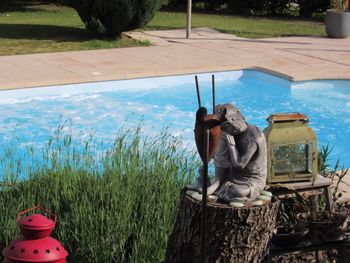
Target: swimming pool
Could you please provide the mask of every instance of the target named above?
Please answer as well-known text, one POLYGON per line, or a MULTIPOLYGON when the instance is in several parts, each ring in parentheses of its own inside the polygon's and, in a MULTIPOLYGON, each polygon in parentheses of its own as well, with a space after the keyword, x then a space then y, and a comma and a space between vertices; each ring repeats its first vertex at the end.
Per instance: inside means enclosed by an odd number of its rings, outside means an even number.
MULTIPOLYGON (((172 135, 181 137, 185 145, 194 149, 193 130, 197 101, 194 80, 194 75, 175 76, 91 83, 2 91, 0 93, 0 154, 5 154, 2 149, 16 140, 18 152, 30 146, 40 150, 63 120, 70 120, 71 124, 67 127, 74 137, 87 138, 93 132, 95 138, 103 142, 106 149, 111 146, 116 135, 121 127, 136 128, 141 121, 142 130, 146 133, 153 136, 160 132, 164 127, 169 127, 169 131, 172 135)), ((334 147, 332 154, 332 163, 339 157, 343 166, 350 167, 350 160, 347 156, 350 149, 349 139, 350 135, 350 81, 327 81, 291 82, 262 72, 250 70, 215 73, 217 92, 217 103, 232 103, 238 106, 246 117, 247 121, 258 126, 262 129, 268 125, 266 119, 271 113, 280 112, 302 112, 310 118, 310 125, 316 132, 319 142, 319 146, 327 144, 334 147)), ((211 111, 211 74, 198 74, 201 90, 203 104, 211 111)))

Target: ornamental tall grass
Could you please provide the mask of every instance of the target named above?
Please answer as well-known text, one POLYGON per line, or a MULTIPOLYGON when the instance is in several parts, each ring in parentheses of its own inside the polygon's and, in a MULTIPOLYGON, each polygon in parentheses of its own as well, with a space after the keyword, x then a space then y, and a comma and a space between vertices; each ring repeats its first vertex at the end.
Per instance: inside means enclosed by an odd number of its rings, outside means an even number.
MULTIPOLYGON (((43 161, 31 160, 31 166, 18 168, 19 161, 13 163, 10 155, 1 156, 3 163, 8 163, 7 168, 3 166, 3 172, 7 171, 5 182, 12 185, 3 185, 0 194, 0 250, 20 234, 14 218, 18 212, 39 204, 56 213, 59 219, 53 234, 69 252, 68 262, 133 262, 137 263, 146 262, 154 263, 163 261, 168 237, 175 221, 180 189, 192 180, 197 166, 195 157, 188 154, 177 140, 171 137, 165 132, 155 138, 144 138, 139 129, 135 132, 125 131, 118 135, 112 148, 101 152, 92 138, 84 141, 73 140, 69 132, 65 134, 61 126, 42 151, 43 161), (24 168, 27 172, 27 180, 19 180, 19 174, 24 168)), ((33 154, 33 149, 28 149, 28 154, 33 154)))

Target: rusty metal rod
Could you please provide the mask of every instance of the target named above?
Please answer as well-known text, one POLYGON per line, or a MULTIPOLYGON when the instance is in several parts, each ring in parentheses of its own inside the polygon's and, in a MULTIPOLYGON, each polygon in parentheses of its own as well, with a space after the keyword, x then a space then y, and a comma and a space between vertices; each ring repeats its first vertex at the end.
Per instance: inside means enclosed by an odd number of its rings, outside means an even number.
POLYGON ((201 102, 200 93, 198 79, 197 75, 195 75, 196 88, 197 92, 198 106, 200 109, 201 107, 201 102))
POLYGON ((216 105, 215 96, 215 77, 213 73, 212 75, 212 91, 213 107, 213 114, 215 114, 215 103, 216 105))
POLYGON ((207 195, 208 177, 209 147, 209 141, 210 131, 208 127, 204 127, 204 134, 203 132, 204 138, 204 148, 203 168, 202 189, 202 216, 201 220, 200 237, 200 261, 201 263, 205 263, 206 254, 205 247, 206 232, 207 218, 207 195))

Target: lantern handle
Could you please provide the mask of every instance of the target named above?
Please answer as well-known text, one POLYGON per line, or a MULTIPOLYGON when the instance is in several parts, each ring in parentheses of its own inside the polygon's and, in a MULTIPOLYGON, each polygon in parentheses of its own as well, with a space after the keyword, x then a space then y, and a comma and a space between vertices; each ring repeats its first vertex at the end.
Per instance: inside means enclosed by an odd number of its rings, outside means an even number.
POLYGON ((41 211, 46 213, 50 215, 50 219, 53 220, 54 224, 56 224, 56 222, 57 216, 53 213, 51 212, 39 205, 35 206, 19 213, 17 214, 16 218, 16 222, 19 223, 19 222, 23 217, 23 215, 28 213, 29 212, 36 210, 41 210, 41 211))

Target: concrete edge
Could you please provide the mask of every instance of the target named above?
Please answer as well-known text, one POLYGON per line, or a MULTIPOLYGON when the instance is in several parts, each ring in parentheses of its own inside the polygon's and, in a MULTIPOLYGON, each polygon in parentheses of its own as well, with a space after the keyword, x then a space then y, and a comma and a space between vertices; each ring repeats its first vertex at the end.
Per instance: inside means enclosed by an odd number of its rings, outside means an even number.
POLYGON ((83 80, 71 79, 63 81, 59 79, 57 79, 50 81, 38 82, 36 81, 32 82, 20 83, 12 83, 4 87, 0 87, 0 91, 12 90, 21 89, 32 88, 49 87, 62 85, 79 84, 89 83, 94 82, 117 81, 144 78, 165 77, 169 76, 194 74, 199 73, 211 73, 240 70, 256 70, 293 82, 302 81, 325 80, 337 80, 335 79, 326 78, 306 79, 297 79, 290 75, 285 74, 275 70, 258 66, 250 66, 246 67, 236 66, 222 66, 218 67, 207 68, 197 69, 187 69, 179 71, 178 69, 159 72, 155 72, 151 74, 139 73, 135 73, 124 75, 120 77, 114 76, 94 76, 88 79, 83 80))

